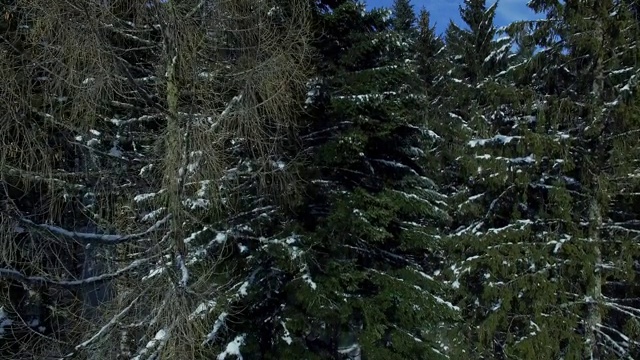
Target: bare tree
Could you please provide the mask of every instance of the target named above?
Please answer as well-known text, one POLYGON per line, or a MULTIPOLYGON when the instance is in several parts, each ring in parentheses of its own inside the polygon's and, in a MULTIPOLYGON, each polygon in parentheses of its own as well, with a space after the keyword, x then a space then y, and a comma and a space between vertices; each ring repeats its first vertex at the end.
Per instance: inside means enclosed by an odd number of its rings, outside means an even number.
POLYGON ((203 344, 220 314, 228 313, 235 291, 213 272, 215 261, 226 253, 216 246, 224 242, 224 234, 212 230, 235 212, 247 179, 230 176, 237 164, 254 168, 249 181, 260 186, 258 191, 278 201, 284 188, 295 186, 295 176, 282 169, 277 157, 296 121, 308 54, 307 4, 303 1, 285 2, 279 7, 276 1, 137 1, 131 0, 54 2, 43 0, 18 0, 4 6, 0 29, 0 73, 4 80, 0 85, 0 237, 0 351, 13 359, 82 356, 90 353, 92 358, 114 358, 113 349, 118 349, 118 358, 196 357, 208 351, 203 344))

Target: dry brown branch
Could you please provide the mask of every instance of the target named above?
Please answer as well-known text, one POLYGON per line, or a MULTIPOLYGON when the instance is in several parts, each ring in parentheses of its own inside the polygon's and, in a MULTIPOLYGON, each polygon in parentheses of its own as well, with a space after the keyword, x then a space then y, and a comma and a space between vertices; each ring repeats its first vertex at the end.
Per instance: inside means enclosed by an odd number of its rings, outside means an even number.
POLYGON ((295 193, 295 174, 288 172, 279 157, 299 114, 299 98, 307 76, 308 39, 307 4, 303 1, 286 2, 289 15, 273 15, 277 1, 169 1, 164 4, 140 0, 76 1, 18 0, 0 27, 0 153, 0 307, 12 315, 12 337, 0 337, 0 358, 8 358, 82 357, 113 358, 113 349, 119 349, 118 359, 136 357, 197 358, 208 353, 202 342, 221 313, 233 312, 229 305, 243 279, 230 280, 212 270, 218 260, 230 254, 210 226, 237 210, 233 208, 252 182, 260 185, 256 191, 275 200, 287 200, 285 195, 295 193), (109 303, 87 308, 88 286, 108 283, 112 294, 109 303), (226 180, 231 168, 242 162, 255 170, 249 179, 226 180), (88 274, 90 266, 104 266, 99 274, 88 274), (229 151, 242 144, 243 152, 229 151), (145 293, 144 301, 133 301, 145 293))

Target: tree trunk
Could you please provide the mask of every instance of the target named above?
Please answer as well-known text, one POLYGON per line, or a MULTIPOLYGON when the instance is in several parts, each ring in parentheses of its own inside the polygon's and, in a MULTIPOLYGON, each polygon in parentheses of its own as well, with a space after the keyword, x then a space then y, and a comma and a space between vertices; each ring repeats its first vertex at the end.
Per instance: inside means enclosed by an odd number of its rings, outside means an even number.
MULTIPOLYGON (((598 184, 597 174, 600 169, 590 169, 595 178, 594 183, 595 187, 592 192, 588 211, 589 229, 589 241, 594 244, 593 250, 595 259, 593 279, 590 289, 587 289, 587 296, 589 300, 587 318, 585 323, 586 341, 585 356, 582 358, 587 359, 595 360, 599 359, 597 340, 597 328, 602 322, 602 315, 599 304, 602 302, 602 280, 601 267, 602 263, 601 242, 601 238, 600 233, 603 225, 602 214, 602 207, 599 200, 601 190, 598 184)), ((597 51, 595 55, 596 57, 593 67, 593 79, 591 92, 595 104, 603 104, 602 94, 604 83, 604 79, 603 58, 602 51, 597 51)), ((600 47, 604 47, 604 37, 602 21, 598 18, 594 24, 594 37, 600 41, 600 47)), ((602 111, 596 109, 594 115, 594 124, 601 126, 606 126, 606 124, 602 124, 602 111)), ((599 165, 599 160, 594 163, 599 165)), ((595 155, 598 158, 602 155, 595 155)))
POLYGON ((598 325, 602 323, 602 316, 599 304, 602 300, 602 281, 600 267, 602 263, 602 259, 600 245, 600 230, 602 226, 601 206, 595 197, 590 201, 589 210, 589 219, 590 225, 589 238, 595 245, 593 249, 595 257, 594 275, 593 283, 587 291, 587 297, 589 300, 587 317, 585 323, 586 345, 583 359, 599 360, 598 352, 596 332, 598 325))

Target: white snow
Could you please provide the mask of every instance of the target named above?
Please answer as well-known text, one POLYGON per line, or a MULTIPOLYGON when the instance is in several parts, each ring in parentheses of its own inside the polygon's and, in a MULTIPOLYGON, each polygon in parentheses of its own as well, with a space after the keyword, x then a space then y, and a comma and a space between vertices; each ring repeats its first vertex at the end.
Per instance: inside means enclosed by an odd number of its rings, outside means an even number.
POLYGON ((148 200, 153 198, 159 194, 156 193, 148 193, 144 194, 140 194, 134 197, 134 201, 139 203, 140 202, 148 200))
POLYGON ((533 164, 537 161, 535 161, 535 156, 532 154, 529 155, 525 157, 520 157, 508 159, 510 163, 521 164, 533 164))
POLYGON ((441 137, 433 131, 432 130, 428 130, 427 132, 429 136, 433 139, 440 139, 441 137))
POLYGON ((162 207, 158 209, 150 212, 143 216, 141 219, 142 222, 146 222, 154 220, 162 213, 166 210, 166 207, 162 207))
POLYGON ((194 240, 201 234, 209 230, 209 228, 205 226, 203 229, 196 231, 192 233, 186 238, 184 240, 185 243, 187 244, 194 240))
POLYGON ((504 56, 511 47, 512 46, 511 42, 510 42, 503 45, 498 49, 494 51, 485 58, 484 61, 485 63, 488 62, 494 58, 496 58, 500 56, 504 56))
POLYGON ((247 290, 249 286, 249 282, 247 281, 245 281, 241 286, 238 292, 241 296, 245 296, 248 294, 247 290))
POLYGON ((195 210, 199 208, 202 209, 208 209, 210 205, 210 201, 206 199, 200 198, 196 198, 198 199, 186 199, 182 201, 183 205, 188 208, 192 210, 195 210))
POLYGON ((610 72, 610 74, 616 74, 614 75, 621 74, 631 71, 635 69, 634 67, 626 67, 626 68, 615 70, 610 72))
POLYGON ((562 238, 556 241, 556 240, 551 241, 547 244, 551 245, 555 245, 554 248, 553 252, 554 254, 558 253, 564 243, 570 240, 571 240, 571 236, 564 233, 563 238, 562 238))
MULTIPOLYGON (((139 352, 142 355, 146 354, 149 350, 155 348, 158 344, 159 343, 165 343, 169 336, 167 331, 163 329, 160 329, 156 334, 153 339, 148 342, 145 347, 146 348, 139 352)), ((139 359, 139 355, 135 357, 139 359)))
POLYGON ((347 355, 349 359, 360 360, 361 358, 361 348, 359 344, 357 342, 346 347, 341 347, 337 349, 339 353, 343 355, 347 355))
POLYGON ((206 336, 206 338, 202 344, 203 345, 204 345, 215 340, 216 337, 218 332, 224 324, 225 320, 229 313, 223 312, 218 317, 213 326, 213 328, 211 332, 206 336))
POLYGON ((360 102, 365 102, 371 100, 378 100, 383 99, 386 97, 398 95, 398 93, 394 91, 386 91, 381 93, 361 94, 341 96, 336 96, 337 99, 356 100, 360 102))
POLYGON ((307 97, 304 104, 308 105, 312 104, 317 96, 319 96, 320 92, 321 80, 320 78, 314 78, 310 80, 309 80, 306 85, 308 90, 307 93, 307 97))
POLYGON ((487 144, 488 143, 496 143, 507 144, 514 140, 519 139, 522 137, 520 136, 511 136, 501 135, 497 135, 492 138, 486 139, 474 139, 469 141, 468 144, 470 147, 483 146, 487 144))
POLYGON ((276 244, 282 246, 288 250, 291 257, 291 259, 295 259, 301 256, 303 252, 299 247, 294 245, 299 242, 299 236, 295 234, 283 239, 269 239, 262 237, 259 239, 261 243, 265 243, 266 245, 269 244, 276 244))
POLYGON ((189 320, 191 320, 197 317, 202 318, 204 318, 206 314, 211 312, 215 307, 216 306, 216 302, 212 300, 208 300, 210 301, 204 302, 199 304, 195 310, 189 316, 189 320))
POLYGON ((219 116, 219 120, 223 120, 224 119, 230 114, 233 109, 234 106, 242 100, 242 95, 237 95, 232 98, 229 102, 227 106, 219 116))
POLYGON ((392 167, 399 168, 410 171, 413 175, 419 176, 419 174, 414 170, 410 167, 406 165, 399 162, 386 160, 382 159, 370 159, 373 161, 384 164, 384 165, 392 167))
POLYGON ((471 196, 464 202, 458 205, 458 209, 460 209, 465 205, 481 198, 486 194, 484 192, 482 193, 471 196))
POLYGON ((165 268, 163 267, 159 267, 161 268, 157 268, 150 270, 149 274, 141 278, 142 281, 144 281, 156 276, 164 272, 165 268))
POLYGON ((432 297, 440 304, 446 305, 448 307, 452 310, 457 311, 461 310, 460 309, 459 307, 452 304, 452 303, 445 300, 435 295, 431 294, 432 297))
POLYGON ((280 11, 280 8, 276 6, 274 6, 267 12, 267 16, 273 16, 279 9, 280 11))
POLYGON ((158 331, 155 336, 154 339, 160 341, 164 341, 168 339, 168 333, 163 329, 162 329, 158 331))
POLYGON ((150 165, 147 165, 142 168, 141 169, 139 175, 142 176, 147 172, 151 170, 153 168, 153 164, 148 164, 150 165))
POLYGON ((218 243, 222 243, 226 242, 227 238, 227 234, 222 232, 218 232, 216 236, 214 241, 218 243))
POLYGON ((287 328, 286 329, 286 324, 282 321, 281 320, 281 324, 283 328, 284 334, 282 337, 282 341, 283 340, 289 345, 293 344, 292 343, 292 339, 290 334, 287 328))
POLYGON ((393 14, 393 10, 391 9, 384 9, 383 12, 383 21, 386 22, 390 20, 392 18, 393 14))
POLYGON ((201 198, 204 198, 208 189, 208 187, 211 181, 209 180, 205 180, 200 182, 201 186, 196 195, 201 198))
POLYGON ((240 347, 244 344, 245 334, 237 336, 232 342, 230 342, 227 346, 224 352, 223 352, 217 356, 217 360, 224 360, 229 355, 234 355, 240 360, 244 360, 240 352, 240 347))
POLYGON ((314 290, 316 290, 317 286, 317 285, 311 278, 310 274, 308 273, 308 269, 306 265, 305 266, 303 269, 304 273, 302 277, 305 282, 314 290))
POLYGON ((146 231, 134 234, 125 235, 107 234, 85 233, 71 231, 57 226, 46 224, 37 224, 25 218, 20 219, 21 222, 29 224, 62 236, 78 239, 87 242, 95 242, 112 244, 116 244, 140 238, 145 236, 157 230, 169 220, 171 216, 169 215, 151 225, 146 231))

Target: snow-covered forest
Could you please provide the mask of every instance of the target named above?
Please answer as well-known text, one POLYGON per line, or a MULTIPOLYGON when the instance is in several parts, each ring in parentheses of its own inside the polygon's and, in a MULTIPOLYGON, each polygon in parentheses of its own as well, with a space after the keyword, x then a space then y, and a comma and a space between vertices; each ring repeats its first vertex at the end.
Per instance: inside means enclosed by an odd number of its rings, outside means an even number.
POLYGON ((0 327, 0 359, 156 359, 346 359, 357 360, 454 359, 599 359, 640 359, 640 223, 640 0, 531 0, 527 3, 540 20, 517 21, 501 28, 495 24, 497 2, 466 0, 459 10, 463 24, 450 23, 444 35, 436 34, 428 9, 414 9, 408 0, 395 0, 391 8, 368 9, 364 2, 351 0, 0 0, 0 327))

